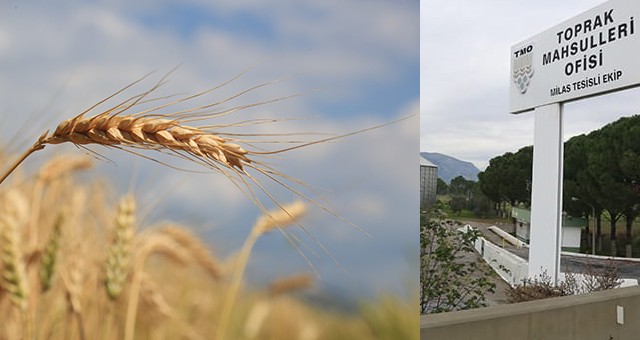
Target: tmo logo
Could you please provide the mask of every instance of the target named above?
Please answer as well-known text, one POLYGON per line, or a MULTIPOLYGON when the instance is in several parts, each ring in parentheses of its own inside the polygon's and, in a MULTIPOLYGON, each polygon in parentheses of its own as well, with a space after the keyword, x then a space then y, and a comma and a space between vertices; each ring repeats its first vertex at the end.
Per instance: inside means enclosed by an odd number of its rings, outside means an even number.
POLYGON ((512 63, 513 80, 521 94, 525 94, 526 93, 532 78, 534 74, 534 70, 532 66, 532 58, 534 47, 531 43, 528 45, 518 49, 513 52, 512 63))

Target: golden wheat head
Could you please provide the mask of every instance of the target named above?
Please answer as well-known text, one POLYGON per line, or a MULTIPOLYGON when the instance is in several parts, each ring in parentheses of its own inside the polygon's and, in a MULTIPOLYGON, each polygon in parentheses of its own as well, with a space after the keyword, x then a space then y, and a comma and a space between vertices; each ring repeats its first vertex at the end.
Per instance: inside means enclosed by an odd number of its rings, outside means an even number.
POLYGON ((119 202, 114 232, 114 237, 108 250, 106 264, 106 276, 105 283, 108 295, 112 299, 116 299, 123 290, 125 281, 128 275, 131 264, 131 245, 134 234, 135 216, 135 202, 131 196, 126 196, 119 202))

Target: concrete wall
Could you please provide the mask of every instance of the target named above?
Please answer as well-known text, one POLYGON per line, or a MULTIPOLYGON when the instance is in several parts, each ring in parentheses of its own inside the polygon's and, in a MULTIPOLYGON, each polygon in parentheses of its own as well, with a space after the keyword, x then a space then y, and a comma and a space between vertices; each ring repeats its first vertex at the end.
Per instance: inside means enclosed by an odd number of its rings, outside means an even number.
POLYGON ((557 298, 455 312, 434 314, 421 317, 421 339, 436 340, 499 340, 503 339, 574 340, 629 340, 640 339, 640 287, 630 287, 589 294, 557 298), (623 309, 623 325, 617 322, 618 305, 623 309))
POLYGON ((487 263, 491 266, 493 270, 501 276, 501 278, 512 285, 519 283, 527 277, 528 269, 528 265, 525 260, 494 244, 488 241, 484 237, 479 237, 475 243, 475 249, 487 263))
POLYGON ((488 229, 499 236, 504 239, 511 244, 517 247, 529 247, 529 245, 518 238, 507 232, 501 228, 496 226, 489 226, 488 229))

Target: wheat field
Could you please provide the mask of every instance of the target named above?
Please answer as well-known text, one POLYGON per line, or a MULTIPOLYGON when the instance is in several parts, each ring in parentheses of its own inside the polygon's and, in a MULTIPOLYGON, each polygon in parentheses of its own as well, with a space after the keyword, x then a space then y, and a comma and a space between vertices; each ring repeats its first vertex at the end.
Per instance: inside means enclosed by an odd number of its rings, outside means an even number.
POLYGON ((307 230, 301 221, 308 206, 319 206, 315 201, 301 194, 285 182, 301 183, 253 158, 328 141, 342 136, 304 143, 274 151, 250 148, 256 142, 217 134, 215 126, 191 126, 187 123, 243 109, 248 105, 221 111, 211 110, 224 101, 163 114, 156 111, 202 96, 213 89, 179 99, 158 103, 162 98, 150 98, 153 91, 162 84, 163 79, 152 88, 96 113, 91 112, 96 106, 59 124, 52 133, 46 132, 22 155, 2 154, 1 159, 7 169, 0 180, 0 329, 0 339, 386 339, 417 339, 419 325, 417 304, 389 296, 380 296, 376 301, 364 301, 357 313, 337 312, 309 304, 299 298, 299 293, 314 285, 314 275, 306 273, 281 278, 266 287, 249 289, 244 287, 245 269, 255 242, 263 234, 276 229, 293 244, 296 240, 286 232, 287 227, 307 230), (34 173, 22 172, 18 167, 23 160, 49 144, 72 143, 82 149, 91 144, 128 151, 136 157, 150 158, 144 152, 162 152, 199 165, 232 181, 256 207, 256 222, 237 256, 221 258, 187 226, 168 222, 160 225, 142 225, 139 219, 141 203, 132 193, 110 194, 109 179, 96 178, 80 181, 76 176, 81 172, 90 172, 94 161, 87 152, 53 157, 34 173), (300 196, 298 201, 286 205, 271 198, 272 209, 258 199, 255 190, 267 193, 253 173, 280 184, 300 196), (140 104, 155 104, 136 111, 140 104))
MULTIPOLYGON (((221 319, 236 277, 242 280, 238 257, 220 259, 186 226, 167 223, 160 225, 140 226, 136 217, 140 203, 131 195, 109 198, 106 181, 98 180, 82 183, 75 179, 75 174, 90 169, 91 159, 82 157, 66 156, 51 159, 33 176, 17 171, 0 188, 0 206, 2 217, 0 228, 0 270, 2 277, 0 292, 0 339, 212 339, 219 333, 221 319)), ((388 297, 363 305, 359 313, 345 314, 327 311, 304 302, 296 294, 313 285, 314 276, 308 272, 291 277, 284 277, 261 289, 247 290, 237 286, 238 294, 232 301, 224 337, 230 339, 400 339, 417 338, 418 321, 413 304, 388 297)), ((273 226, 289 224, 291 217, 274 212, 275 223, 265 215, 257 218, 255 238, 273 226)), ((287 207, 294 217, 302 213, 304 205, 299 202, 287 207)))

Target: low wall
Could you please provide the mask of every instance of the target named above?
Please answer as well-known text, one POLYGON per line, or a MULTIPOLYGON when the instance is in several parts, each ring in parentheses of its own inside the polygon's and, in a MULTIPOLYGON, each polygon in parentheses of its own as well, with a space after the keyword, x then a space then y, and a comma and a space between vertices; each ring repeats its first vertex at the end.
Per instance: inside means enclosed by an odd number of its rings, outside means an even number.
POLYGON ((421 339, 436 340, 472 340, 530 339, 551 340, 627 340, 640 339, 640 287, 630 287, 594 293, 541 300, 515 304, 501 305, 478 309, 421 316, 421 339), (621 309, 623 315, 618 315, 621 309))
POLYGON ((504 239, 515 246, 520 247, 528 247, 530 246, 526 243, 517 238, 518 237, 513 236, 500 228, 496 226, 490 226, 488 229, 504 239))
MULTIPOLYGON (((513 286, 514 285, 522 282, 528 275, 528 263, 527 261, 496 245, 482 237, 478 237, 475 242, 474 247, 479 254, 492 268, 502 279, 513 286)), ((459 230, 463 232, 467 231, 471 226, 467 225, 459 230)))

